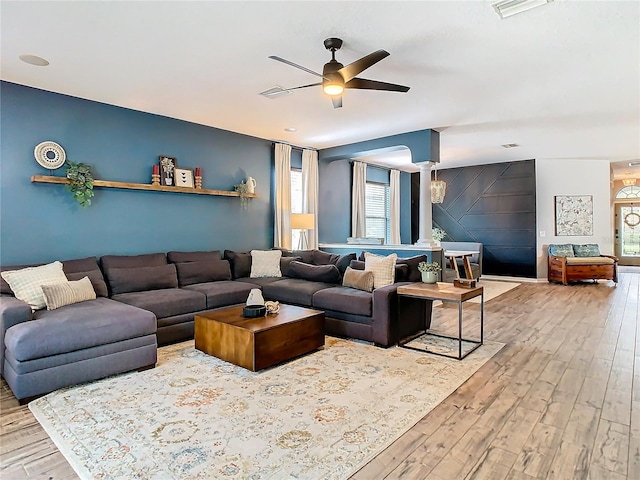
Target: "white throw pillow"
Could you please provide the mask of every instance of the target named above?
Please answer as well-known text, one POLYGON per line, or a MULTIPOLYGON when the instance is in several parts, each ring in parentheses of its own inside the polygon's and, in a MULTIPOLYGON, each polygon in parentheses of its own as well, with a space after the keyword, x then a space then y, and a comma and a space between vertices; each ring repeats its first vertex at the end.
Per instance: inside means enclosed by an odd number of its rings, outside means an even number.
POLYGON ((387 256, 376 255, 365 251, 365 271, 370 271, 373 273, 374 281, 374 289, 393 284, 395 280, 395 266, 397 258, 397 254, 394 253, 387 256))
POLYGON ((16 298, 17 298, 29 304, 33 310, 37 310, 45 308, 46 304, 42 288, 42 285, 48 285, 67 282, 67 278, 64 273, 62 263, 58 261, 53 262, 53 263, 36 267, 30 267, 18 270, 4 271, 0 274, 4 280, 8 283, 16 298))
POLYGON ((89 300, 96 299, 96 294, 89 277, 85 277, 76 281, 71 281, 49 285, 43 285, 42 288, 47 308, 47 310, 53 310, 64 306, 89 300))
POLYGON ((252 260, 250 278, 265 277, 283 277, 280 268, 280 260, 283 253, 279 250, 271 250, 267 251, 253 250, 251 252, 252 260))

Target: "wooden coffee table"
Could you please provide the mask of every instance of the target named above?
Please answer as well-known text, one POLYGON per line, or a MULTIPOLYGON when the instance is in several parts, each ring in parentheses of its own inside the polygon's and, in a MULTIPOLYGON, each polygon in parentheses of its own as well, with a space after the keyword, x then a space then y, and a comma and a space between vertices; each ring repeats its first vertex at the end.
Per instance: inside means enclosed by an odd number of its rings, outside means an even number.
POLYGON ((244 304, 207 312, 195 316, 195 347, 203 352, 252 371, 257 371, 313 351, 324 345, 325 341, 324 326, 324 312, 295 306, 281 304, 277 314, 256 318, 243 318, 242 313, 244 304))

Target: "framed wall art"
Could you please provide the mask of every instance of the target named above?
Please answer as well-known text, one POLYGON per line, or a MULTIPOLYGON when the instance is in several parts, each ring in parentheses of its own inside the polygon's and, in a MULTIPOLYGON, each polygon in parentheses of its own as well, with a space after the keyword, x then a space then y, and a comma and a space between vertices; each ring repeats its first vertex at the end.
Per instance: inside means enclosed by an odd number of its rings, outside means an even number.
POLYGON ((163 155, 159 156, 160 174, 160 184, 167 186, 175 186, 175 171, 177 164, 176 158, 163 155))
POLYGON ((564 195, 560 196, 555 196, 555 236, 588 236, 593 235, 593 197, 590 195, 564 195))
POLYGON ((175 185, 179 187, 187 187, 194 188, 194 178, 192 169, 175 168, 175 185))

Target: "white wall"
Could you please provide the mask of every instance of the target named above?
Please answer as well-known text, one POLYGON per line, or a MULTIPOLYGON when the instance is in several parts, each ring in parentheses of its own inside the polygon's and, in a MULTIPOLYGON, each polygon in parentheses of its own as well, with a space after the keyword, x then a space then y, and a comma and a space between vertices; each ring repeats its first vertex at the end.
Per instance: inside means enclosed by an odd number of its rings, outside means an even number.
POLYGON ((610 165, 609 161, 553 159, 536 159, 536 179, 537 227, 538 231, 537 244, 537 251, 538 263, 537 274, 538 278, 547 278, 547 245, 557 243, 598 243, 602 254, 613 254, 612 211, 610 193, 610 165), (593 236, 555 236, 555 195, 593 195, 593 236), (541 232, 545 232, 545 236, 541 237, 541 232))

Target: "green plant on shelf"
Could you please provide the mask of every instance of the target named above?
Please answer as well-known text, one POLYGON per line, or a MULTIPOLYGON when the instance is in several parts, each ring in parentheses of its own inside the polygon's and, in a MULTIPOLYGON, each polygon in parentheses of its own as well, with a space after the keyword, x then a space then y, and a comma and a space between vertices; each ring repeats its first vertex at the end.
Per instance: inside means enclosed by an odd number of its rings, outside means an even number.
POLYGON ((81 207, 87 207, 91 205, 91 199, 94 195, 93 187, 94 185, 94 178, 89 165, 82 163, 75 163, 67 160, 66 165, 66 176, 68 180, 66 187, 72 194, 74 199, 78 202, 81 207))
POLYGON ((243 209, 247 209, 251 198, 249 191, 248 192, 249 186, 245 182, 241 182, 241 183, 234 185, 234 189, 238 192, 241 202, 241 206, 243 209))

